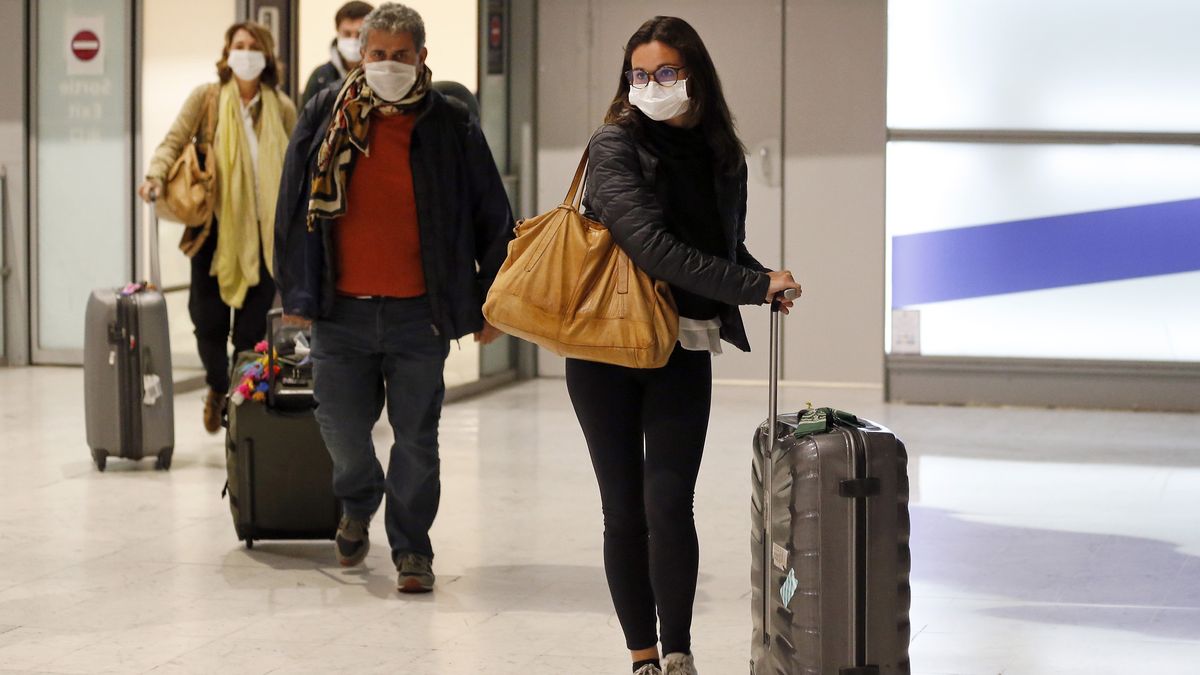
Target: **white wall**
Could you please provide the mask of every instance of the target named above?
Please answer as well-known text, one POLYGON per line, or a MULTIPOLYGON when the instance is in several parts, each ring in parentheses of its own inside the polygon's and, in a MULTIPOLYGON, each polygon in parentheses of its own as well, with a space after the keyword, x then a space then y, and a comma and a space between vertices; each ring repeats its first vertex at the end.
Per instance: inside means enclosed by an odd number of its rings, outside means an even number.
MULTIPOLYGON (((783 264, 796 272, 806 291, 798 312, 788 318, 785 330, 784 378, 795 381, 836 383, 854 387, 882 388, 883 376, 884 228, 884 180, 886 64, 886 0, 785 0, 782 112, 784 128, 783 264)), ((539 4, 538 163, 538 209, 543 212, 559 202, 590 132, 599 124, 610 93, 611 77, 600 87, 563 78, 563 73, 587 74, 593 71, 592 8, 577 0, 544 0, 539 4)), ((542 350, 537 364, 541 375, 561 376, 563 360, 542 350)), ((766 261, 778 257, 779 246, 764 242, 753 248, 766 261)), ((728 26, 739 26, 739 6, 728 3, 728 26)), ((599 45, 612 58, 620 58, 622 44, 599 45)), ((742 313, 749 324, 764 318, 750 307, 742 313)), ((770 90, 754 100, 767 101, 780 92, 770 90)), ((756 339, 756 349, 766 349, 765 338, 756 339)))
MULTIPOLYGON (((138 177, 144 175, 154 150, 165 136, 188 95, 199 84, 217 81, 216 64, 221 55, 225 30, 235 21, 235 2, 212 2, 198 3, 191 0, 152 0, 143 3, 144 23, 142 54, 142 137, 138 177)), ((178 367, 199 367, 187 304, 187 292, 167 295, 174 365, 178 367)), ((176 247, 184 226, 164 220, 160 224, 159 247, 163 284, 169 286, 188 283, 190 279, 190 260, 176 247)))
MULTIPOLYGON (((474 91, 477 85, 477 3, 473 0, 411 0, 404 3, 421 14, 426 26, 426 45, 429 51, 428 63, 436 79, 458 81, 474 91)), ((335 36, 334 16, 345 0, 303 0, 300 5, 299 47, 299 85, 301 89, 314 69, 329 60, 331 42, 335 36)), ((369 0, 378 7, 380 2, 369 0)))
POLYGON ((785 261, 795 271, 806 291, 798 312, 788 318, 783 376, 789 380, 881 387, 884 374, 883 337, 885 263, 884 192, 886 130, 886 0, 789 0, 786 5, 785 90, 785 261))

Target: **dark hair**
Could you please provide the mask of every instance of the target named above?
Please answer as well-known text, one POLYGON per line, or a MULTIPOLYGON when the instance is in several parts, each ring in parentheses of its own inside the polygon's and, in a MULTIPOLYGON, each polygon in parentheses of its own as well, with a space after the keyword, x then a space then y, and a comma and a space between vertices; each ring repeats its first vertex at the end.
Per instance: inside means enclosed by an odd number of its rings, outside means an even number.
POLYGON ((357 20, 365 18, 374 8, 371 4, 355 0, 344 4, 337 10, 335 17, 335 28, 338 28, 344 20, 357 20))
POLYGON ((220 60, 216 63, 219 79, 222 84, 227 83, 233 76, 232 70, 227 63, 234 35, 240 30, 245 30, 254 38, 260 50, 264 53, 266 64, 264 69, 260 76, 261 84, 271 87, 277 87, 283 76, 283 64, 279 63, 276 57, 274 39, 268 28, 256 22, 248 21, 232 24, 225 33, 224 46, 220 60))
POLYGON ((694 28, 684 20, 676 17, 657 16, 643 23, 627 42, 617 90, 605 118, 605 122, 629 128, 640 134, 648 119, 628 102, 629 84, 624 74, 630 70, 632 53, 637 47, 656 41, 677 50, 683 58, 689 96, 691 104, 687 115, 697 122, 713 153, 719 168, 726 173, 735 173, 744 161, 745 148, 737 135, 733 120, 724 96, 720 80, 708 51, 694 28))

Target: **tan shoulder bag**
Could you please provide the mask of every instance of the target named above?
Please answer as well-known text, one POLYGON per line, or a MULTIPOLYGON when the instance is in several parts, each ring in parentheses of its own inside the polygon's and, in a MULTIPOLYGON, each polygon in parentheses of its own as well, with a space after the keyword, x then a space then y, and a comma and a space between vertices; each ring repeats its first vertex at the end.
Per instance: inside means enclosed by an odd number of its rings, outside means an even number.
POLYGON ((197 119, 191 138, 166 175, 162 197, 155 202, 159 216, 193 227, 203 226, 210 222, 214 208, 215 161, 212 155, 212 144, 216 121, 215 100, 219 87, 210 87, 205 97, 203 114, 197 119), (201 121, 204 121, 205 135, 200 137, 201 121), (200 159, 202 153, 205 159, 200 159))
POLYGON ((531 341, 562 356, 635 368, 658 368, 666 364, 678 339, 678 314, 667 283, 653 280, 635 265, 613 240, 607 228, 581 214, 582 183, 588 156, 586 149, 563 203, 550 212, 519 222, 505 261, 492 285, 482 311, 488 322, 507 333, 531 341))

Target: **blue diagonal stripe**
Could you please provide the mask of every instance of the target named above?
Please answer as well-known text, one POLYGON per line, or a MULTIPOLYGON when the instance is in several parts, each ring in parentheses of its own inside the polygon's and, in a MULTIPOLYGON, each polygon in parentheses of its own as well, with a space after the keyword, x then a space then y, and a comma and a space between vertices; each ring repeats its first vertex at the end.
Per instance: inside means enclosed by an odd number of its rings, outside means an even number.
POLYGON ((920 304, 1200 270, 1200 199, 1185 200, 1007 222, 899 236, 892 239, 892 308, 897 308, 920 304))

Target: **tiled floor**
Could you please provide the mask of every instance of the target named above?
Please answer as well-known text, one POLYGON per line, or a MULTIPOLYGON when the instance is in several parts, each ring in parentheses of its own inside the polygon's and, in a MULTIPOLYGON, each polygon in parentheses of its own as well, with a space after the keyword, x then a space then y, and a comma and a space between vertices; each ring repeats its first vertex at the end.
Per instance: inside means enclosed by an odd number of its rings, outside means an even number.
MULTIPOLYGON (((178 439, 173 470, 113 460, 103 475, 94 470, 83 440, 81 371, 70 369, 0 369, 0 671, 205 673, 328 672, 573 674, 629 672, 621 637, 610 607, 600 562, 600 516, 594 480, 561 380, 542 380, 448 406, 442 423, 444 502, 434 532, 440 588, 431 597, 400 597, 381 535, 364 569, 344 571, 335 564, 329 544, 260 544, 248 552, 237 543, 220 491, 225 479, 221 439, 202 434, 198 393, 177 399, 178 439)), ((784 408, 809 400, 839 405, 889 425, 905 438, 912 454, 914 593, 914 672, 991 675, 1200 673, 1200 416, 1014 409, 941 408, 881 405, 876 392, 786 389, 784 408)), ((703 566, 693 634, 698 664, 704 675, 745 674, 748 654, 748 439, 765 406, 761 389, 727 386, 716 391, 714 423, 697 494, 703 566)), ((379 427, 380 448, 388 444, 385 427, 379 427)))

